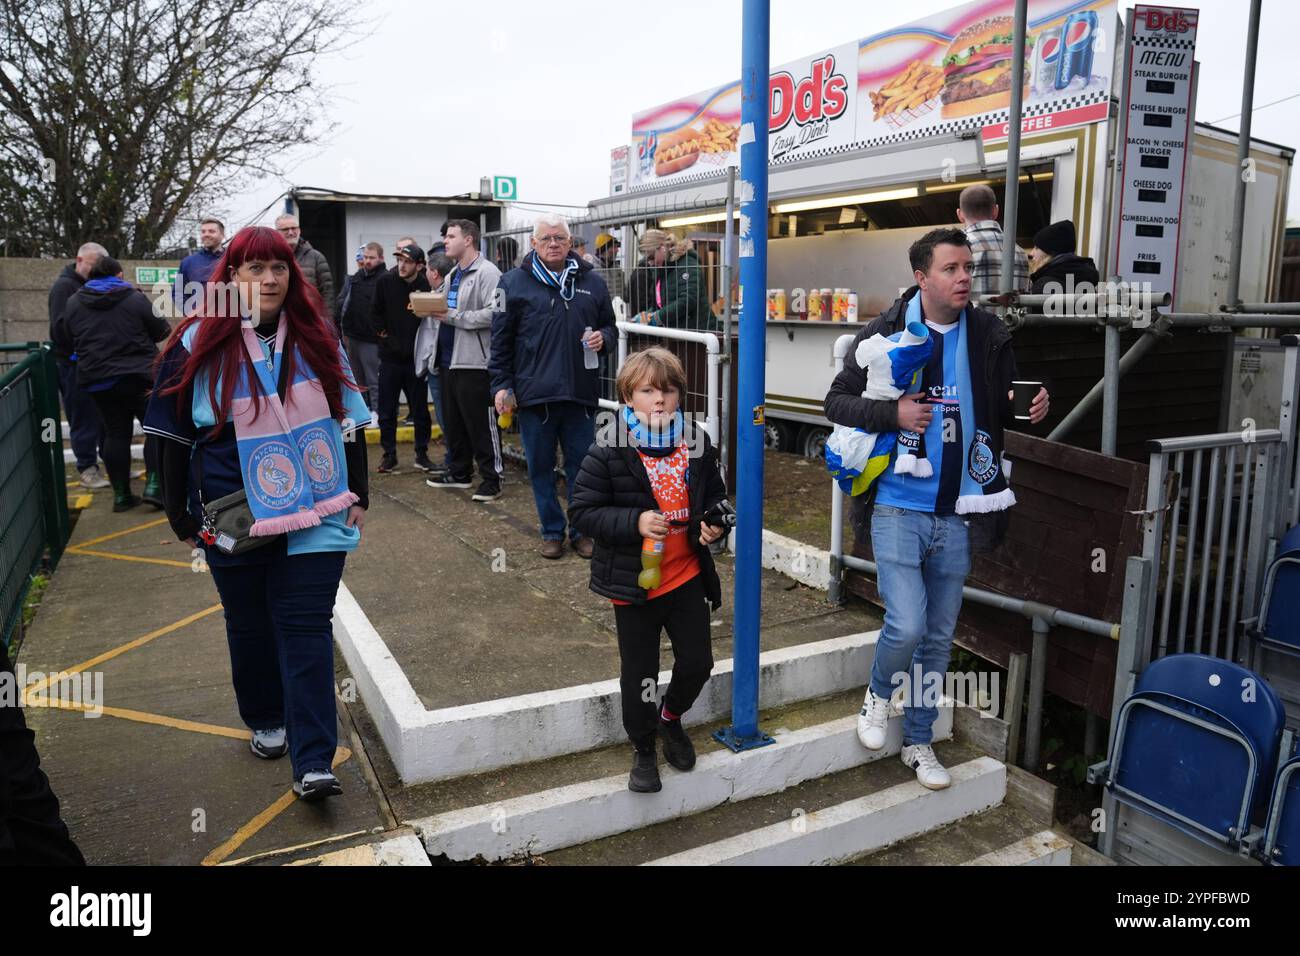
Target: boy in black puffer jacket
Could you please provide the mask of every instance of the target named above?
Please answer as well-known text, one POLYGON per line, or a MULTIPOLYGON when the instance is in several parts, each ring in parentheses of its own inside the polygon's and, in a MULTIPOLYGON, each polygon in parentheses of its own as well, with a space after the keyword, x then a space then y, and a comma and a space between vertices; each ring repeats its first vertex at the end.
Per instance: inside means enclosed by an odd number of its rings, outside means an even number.
POLYGON ((620 679, 624 727, 636 750, 628 788, 639 793, 660 791, 655 736, 663 737, 666 760, 683 772, 694 767, 696 752, 679 719, 694 703, 712 670, 709 605, 715 610, 722 604, 720 583, 708 545, 725 535, 725 529, 701 521, 727 494, 714 449, 702 430, 689 430, 677 406, 686 384, 683 366, 673 354, 655 346, 627 358, 616 382, 623 402, 613 434, 601 431, 582 464, 568 516, 571 524, 594 541, 590 588, 614 602, 621 663, 620 679), (660 706, 656 703, 660 634, 666 628, 675 658, 671 681, 660 706), (643 575, 643 549, 659 556, 656 572, 643 575))

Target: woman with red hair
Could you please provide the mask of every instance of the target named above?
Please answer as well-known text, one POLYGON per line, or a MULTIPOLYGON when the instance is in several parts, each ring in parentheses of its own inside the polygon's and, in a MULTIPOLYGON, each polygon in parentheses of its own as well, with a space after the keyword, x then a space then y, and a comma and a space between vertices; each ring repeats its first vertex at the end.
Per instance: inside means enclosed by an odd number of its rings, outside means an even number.
POLYGON ((247 227, 235 235, 204 288, 203 301, 187 305, 188 318, 174 330, 160 358, 143 430, 161 438, 163 493, 167 517, 178 538, 203 551, 224 608, 233 682, 241 717, 252 731, 250 747, 257 756, 269 759, 291 754, 294 791, 305 801, 342 793, 332 769, 337 743, 331 616, 346 554, 357 547, 368 505, 366 447, 362 430, 371 416, 337 342, 325 303, 303 275, 284 237, 266 227, 247 227), (204 521, 205 507, 243 491, 252 523, 242 544, 204 521))

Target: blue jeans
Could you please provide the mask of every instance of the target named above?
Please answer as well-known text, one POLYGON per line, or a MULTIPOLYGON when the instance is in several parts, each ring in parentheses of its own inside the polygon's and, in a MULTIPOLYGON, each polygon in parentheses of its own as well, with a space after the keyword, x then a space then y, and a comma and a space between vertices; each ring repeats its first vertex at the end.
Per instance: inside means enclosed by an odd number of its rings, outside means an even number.
MULTIPOLYGON (((557 402, 517 409, 518 422, 537 510, 540 518, 542 538, 546 540, 564 540, 566 525, 566 515, 559 502, 555 487, 556 443, 563 449, 568 503, 571 507, 574 485, 582 462, 595 439, 595 408, 572 402, 557 402)), ((575 529, 569 528, 571 540, 576 541, 582 536, 575 529)))
POLYGON ((450 459, 450 455, 445 428, 443 410, 442 386, 445 369, 439 369, 436 375, 431 369, 427 377, 430 400, 433 405, 437 424, 443 433, 444 447, 448 449, 444 454, 444 467, 448 466, 450 459))
POLYGON ((877 697, 886 698, 902 683, 911 691, 904 707, 904 745, 929 744, 932 740, 932 726, 938 715, 937 694, 943 687, 962 598, 962 589, 971 565, 968 530, 961 516, 942 516, 876 504, 871 517, 871 540, 878 571, 878 588, 885 607, 884 623, 876 650, 871 677, 871 690, 877 697))
POLYGON ((65 363, 61 361, 57 363, 60 392, 70 431, 69 439, 75 457, 76 467, 79 472, 96 465, 105 437, 104 424, 92 394, 80 390, 77 384, 77 369, 75 363, 65 363))
POLYGON ((335 698, 332 612, 347 552, 323 552, 288 556, 281 541, 265 547, 280 552, 267 563, 228 566, 208 565, 223 605, 235 692, 241 719, 253 730, 264 730, 285 726, 295 781, 308 771, 331 768, 337 745, 337 714, 335 698))

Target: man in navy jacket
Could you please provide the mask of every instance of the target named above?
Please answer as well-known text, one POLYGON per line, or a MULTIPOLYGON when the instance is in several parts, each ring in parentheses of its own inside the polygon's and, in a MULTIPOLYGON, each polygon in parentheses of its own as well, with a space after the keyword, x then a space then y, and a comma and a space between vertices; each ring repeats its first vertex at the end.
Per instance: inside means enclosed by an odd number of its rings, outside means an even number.
MULTIPOLYGON (((586 368, 585 351, 611 353, 616 343, 615 318, 606 283, 590 264, 571 253, 571 235, 564 218, 546 214, 535 223, 531 251, 518 266, 501 276, 493 320, 489 367, 490 385, 499 414, 515 406, 543 537, 541 554, 549 559, 562 557, 567 520, 556 493, 554 479, 557 443, 562 446, 569 503, 580 466, 595 437, 595 418, 600 396, 599 368, 586 368)), ((582 557, 591 558, 592 543, 569 526, 572 547, 582 557)))

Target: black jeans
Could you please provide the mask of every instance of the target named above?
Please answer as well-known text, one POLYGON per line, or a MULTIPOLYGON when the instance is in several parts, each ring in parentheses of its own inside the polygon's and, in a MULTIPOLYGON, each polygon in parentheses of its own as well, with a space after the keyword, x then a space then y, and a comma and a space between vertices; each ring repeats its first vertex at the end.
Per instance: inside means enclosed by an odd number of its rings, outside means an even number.
POLYGON ((674 657, 671 680, 662 703, 671 713, 681 716, 692 706, 710 676, 713 663, 711 650, 710 611, 700 574, 685 584, 642 605, 614 605, 621 664, 620 683, 624 726, 630 740, 640 750, 653 748, 658 725, 659 708, 656 699, 661 630, 667 630, 674 657))
MULTIPOLYGON (((110 390, 91 392, 104 424, 105 434, 102 453, 110 480, 117 486, 128 487, 130 482, 130 450, 134 419, 143 422, 148 401, 148 392, 153 383, 145 376, 123 376, 110 390)), ((157 472, 157 453, 155 441, 146 440, 144 444, 146 468, 151 475, 157 472)))
POLYGON ((276 551, 269 562, 227 567, 209 565, 223 605, 235 692, 241 718, 253 730, 286 727, 295 781, 308 771, 331 768, 337 745, 337 712, 335 699, 332 613, 347 553, 341 551, 288 555, 282 541, 266 546, 276 551))
POLYGON ((440 372, 444 408, 443 419, 448 448, 447 467, 449 474, 458 478, 470 476, 473 461, 477 461, 480 478, 499 483, 503 468, 496 414, 489 390, 488 371, 481 369, 446 369, 440 372))
MULTIPOLYGON (((0 702, 0 865, 84 865, 84 860, 60 816, 59 802, 41 768, 33 732, 26 726, 21 706, 0 702)), ((0 680, 15 681, 6 648, 0 647, 0 680)))
POLYGON ((417 456, 426 454, 430 440, 432 421, 428 406, 428 393, 426 380, 416 375, 411 361, 392 363, 381 359, 379 367, 378 411, 379 415, 380 443, 385 455, 396 455, 396 433, 399 402, 399 394, 404 392, 408 399, 411 416, 414 422, 415 451, 417 456))

